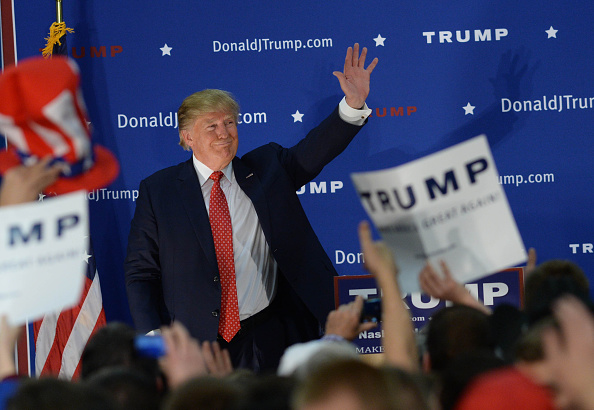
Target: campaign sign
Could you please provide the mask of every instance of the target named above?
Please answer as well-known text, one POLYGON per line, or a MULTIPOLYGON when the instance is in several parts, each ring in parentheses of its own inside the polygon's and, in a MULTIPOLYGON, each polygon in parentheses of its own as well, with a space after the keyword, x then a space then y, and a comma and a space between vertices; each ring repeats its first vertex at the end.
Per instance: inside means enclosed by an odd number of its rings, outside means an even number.
POLYGON ((88 206, 85 190, 74 193, 51 198, 44 201, 0 208, 0 314, 7 315, 9 322, 14 325, 23 323, 27 320, 36 320, 44 315, 76 304, 79 300, 83 288, 85 275, 85 253, 88 248, 88 206))
MULTIPOLYGON (((519 308, 523 307, 524 281, 522 268, 510 268, 465 285, 471 294, 486 306, 492 308, 502 304, 508 304, 519 308)), ((361 275, 359 276, 337 276, 334 281, 335 291, 335 301, 336 307, 351 302, 359 294, 366 299, 381 298, 381 292, 373 275, 361 275)), ((419 331, 429 322, 432 315, 442 308, 451 304, 451 302, 446 302, 415 291, 411 294, 403 294, 403 300, 410 313, 415 331, 419 331)), ((357 351, 364 354, 383 353, 382 338, 383 334, 380 322, 376 328, 359 334, 353 342, 357 345, 357 351)))
POLYGON ((445 261, 459 282, 466 283, 525 261, 526 252, 504 191, 498 181, 498 173, 486 137, 481 135, 436 153, 397 167, 385 170, 350 174, 365 209, 388 246, 392 249, 401 270, 400 281, 403 292, 419 292, 417 276, 427 259, 437 267, 441 260, 445 261))

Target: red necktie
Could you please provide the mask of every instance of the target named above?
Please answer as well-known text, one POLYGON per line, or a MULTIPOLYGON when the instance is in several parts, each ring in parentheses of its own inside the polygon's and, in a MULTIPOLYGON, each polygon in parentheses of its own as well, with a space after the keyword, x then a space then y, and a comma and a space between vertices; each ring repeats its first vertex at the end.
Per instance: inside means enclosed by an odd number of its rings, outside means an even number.
POLYGON ((219 269, 222 290, 221 301, 221 311, 218 332, 228 343, 240 329, 240 324, 235 273, 231 219, 227 202, 224 194, 220 186, 220 180, 223 175, 222 171, 216 171, 209 176, 214 182, 210 195, 209 214, 210 223, 213 236, 218 267, 219 269))

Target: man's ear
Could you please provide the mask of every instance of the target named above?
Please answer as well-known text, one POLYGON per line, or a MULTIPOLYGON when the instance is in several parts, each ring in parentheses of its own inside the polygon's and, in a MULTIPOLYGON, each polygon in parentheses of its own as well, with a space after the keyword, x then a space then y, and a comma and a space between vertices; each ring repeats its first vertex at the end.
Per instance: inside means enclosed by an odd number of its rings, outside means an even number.
POLYGON ((180 134, 188 147, 191 145, 192 140, 191 133, 187 130, 182 130, 181 129, 180 134))

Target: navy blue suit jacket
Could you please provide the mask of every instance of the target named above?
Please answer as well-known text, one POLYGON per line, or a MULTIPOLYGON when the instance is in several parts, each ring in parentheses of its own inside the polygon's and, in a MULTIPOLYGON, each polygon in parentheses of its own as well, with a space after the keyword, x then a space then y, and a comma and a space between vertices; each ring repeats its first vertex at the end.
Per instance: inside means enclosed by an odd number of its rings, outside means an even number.
MULTIPOLYGON (((126 285, 130 308, 137 330, 146 332, 176 320, 184 324, 193 336, 201 340, 216 340, 220 306, 221 290, 213 240, 207 212, 192 159, 157 172, 141 182, 134 217, 132 221, 125 264, 126 285)), ((302 207, 296 191, 317 176, 324 166, 344 150, 361 127, 349 124, 340 119, 337 109, 293 148, 284 148, 272 142, 233 160, 233 168, 237 182, 253 203, 268 244, 279 269, 279 286, 276 299, 282 301, 286 314, 292 314, 294 321, 303 318, 304 322, 296 325, 297 332, 311 336, 319 333, 319 323, 325 323, 327 314, 334 308, 333 278, 337 273, 312 228, 302 207), (302 317, 310 314, 310 320, 302 317)))

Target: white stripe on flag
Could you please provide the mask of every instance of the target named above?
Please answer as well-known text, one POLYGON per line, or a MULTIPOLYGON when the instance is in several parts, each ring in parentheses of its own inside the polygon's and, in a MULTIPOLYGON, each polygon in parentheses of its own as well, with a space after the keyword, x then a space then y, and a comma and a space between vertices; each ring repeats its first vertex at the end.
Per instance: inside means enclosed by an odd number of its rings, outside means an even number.
POLYGON ((60 312, 45 315, 41 323, 36 341, 35 367, 35 372, 36 376, 39 376, 44 367, 55 339, 57 323, 60 312))
POLYGON ((63 351, 60 371, 58 377, 60 378, 71 379, 78 365, 87 342, 96 324, 102 309, 102 298, 98 272, 96 271, 92 283, 71 331, 70 336, 63 351))

